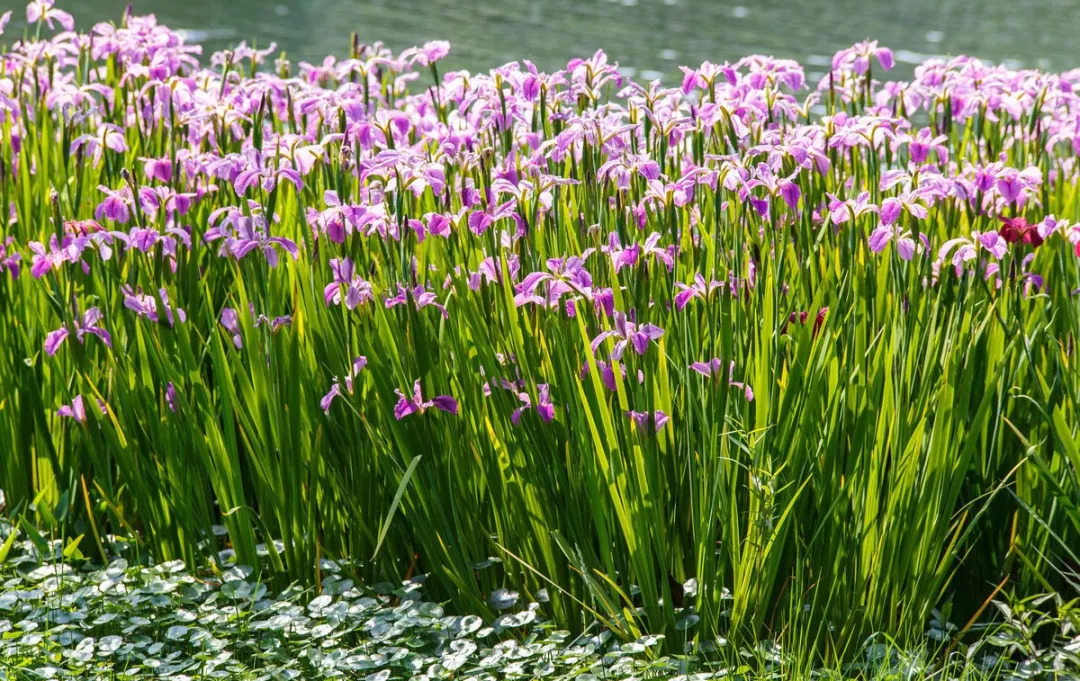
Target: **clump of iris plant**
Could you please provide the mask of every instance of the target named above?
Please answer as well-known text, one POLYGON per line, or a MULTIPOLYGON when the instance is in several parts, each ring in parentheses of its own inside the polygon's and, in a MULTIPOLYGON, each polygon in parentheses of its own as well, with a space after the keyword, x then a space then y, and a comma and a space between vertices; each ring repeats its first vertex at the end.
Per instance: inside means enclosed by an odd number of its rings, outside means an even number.
POLYGON ((373 42, 311 64, 244 44, 209 55, 151 16, 126 15, 81 32, 54 0, 33 0, 18 31, 0 19, 0 225, 0 483, 14 508, 32 508, 57 536, 82 536, 64 554, 104 553, 107 535, 141 528, 140 544, 159 557, 197 559, 211 524, 224 524, 235 559, 314 585, 326 558, 361 554, 375 580, 423 572, 455 607, 474 607, 500 588, 532 593, 551 580, 550 609, 572 628, 579 603, 618 604, 602 615, 623 641, 649 629, 681 644, 723 634, 782 630, 810 593, 837 650, 868 632, 917 632, 947 592, 956 604, 985 603, 1005 564, 1011 585, 1057 580, 1049 538, 1076 546, 1080 519, 1061 498, 1076 498, 1078 366, 1080 73, 1005 67, 969 57, 930 58, 895 80, 893 52, 871 40, 843 49, 812 83, 799 63, 762 55, 682 67, 679 80, 638 82, 600 51, 548 73, 524 59, 475 73, 444 68, 450 45, 440 40, 399 52, 373 42), (496 552, 526 562, 489 577, 471 567, 496 552), (1040 547, 1018 563, 1016 547, 1040 547))

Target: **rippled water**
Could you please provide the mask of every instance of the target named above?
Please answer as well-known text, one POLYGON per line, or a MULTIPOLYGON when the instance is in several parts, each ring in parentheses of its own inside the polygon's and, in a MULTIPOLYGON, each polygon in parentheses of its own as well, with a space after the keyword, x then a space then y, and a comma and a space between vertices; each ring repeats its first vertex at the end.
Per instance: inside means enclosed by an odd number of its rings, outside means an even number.
MULTIPOLYGON (((836 50, 869 36, 894 49, 903 72, 928 55, 972 54, 995 61, 1061 70, 1080 65, 1080 54, 1073 50, 1080 27, 1080 0, 735 0, 514 0, 494 2, 362 0, 134 0, 136 13, 156 13, 160 20, 206 46, 207 53, 244 39, 266 45, 273 40, 295 60, 316 61, 328 53, 347 54, 351 32, 356 32, 363 43, 381 40, 396 50, 436 38, 449 39, 454 45, 447 67, 480 70, 525 57, 545 69, 558 68, 573 56, 587 56, 600 47, 639 77, 663 76, 672 81, 679 64, 699 64, 702 60, 723 61, 754 53, 796 58, 806 65, 810 81, 836 50)), ((121 14, 126 0, 59 0, 84 25, 121 14)))

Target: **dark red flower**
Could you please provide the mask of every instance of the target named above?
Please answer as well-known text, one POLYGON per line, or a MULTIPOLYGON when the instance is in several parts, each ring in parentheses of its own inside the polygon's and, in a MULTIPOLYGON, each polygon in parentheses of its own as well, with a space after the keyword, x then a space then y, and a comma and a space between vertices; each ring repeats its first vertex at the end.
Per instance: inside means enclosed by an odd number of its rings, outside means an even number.
POLYGON ((828 311, 828 307, 822 307, 817 314, 812 333, 815 338, 817 334, 824 322, 828 311))
MULTIPOLYGON (((789 324, 797 322, 801 324, 806 324, 808 317, 808 311, 796 311, 791 313, 781 329, 780 334, 786 333, 789 324)), ((815 337, 823 324, 828 311, 828 307, 821 307, 817 313, 812 331, 812 336, 815 337)))
POLYGON ((1016 217, 1014 218, 1000 218, 1003 225, 998 231, 1000 236, 1008 243, 1017 243, 1022 240, 1022 236, 1029 226, 1024 217, 1016 217))
POLYGON ((1038 232, 1036 225, 1028 224, 1025 218, 1021 216, 1012 218, 999 218, 1004 225, 999 230, 999 234, 1007 243, 1017 243, 1022 242, 1036 248, 1043 243, 1043 238, 1038 232))

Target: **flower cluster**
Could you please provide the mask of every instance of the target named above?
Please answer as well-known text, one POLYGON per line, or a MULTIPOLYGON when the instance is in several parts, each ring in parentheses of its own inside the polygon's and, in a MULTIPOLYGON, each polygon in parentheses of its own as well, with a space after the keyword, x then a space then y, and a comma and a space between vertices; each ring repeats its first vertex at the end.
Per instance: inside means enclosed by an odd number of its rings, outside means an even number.
MULTIPOLYGON (((420 384, 453 384, 469 396, 480 360, 469 347, 494 342, 496 351, 523 350, 522 328, 537 347, 509 386, 519 404, 500 415, 515 424, 534 409, 544 424, 560 418, 554 402, 581 406, 566 378, 595 365, 604 386, 637 404, 650 403, 653 381, 692 370, 755 396, 751 385, 735 379, 735 363, 694 357, 745 352, 717 329, 772 292, 775 333, 816 343, 825 318, 822 307, 808 336, 794 333, 806 321, 821 269, 834 266, 905 292, 957 286, 972 274, 1000 291, 1016 282, 1023 296, 1075 287, 1080 227, 1053 214, 1072 210, 1058 197, 1076 184, 1080 146, 1078 74, 1014 70, 966 57, 926 61, 905 84, 874 79, 893 67, 893 54, 872 41, 839 52, 815 88, 796 62, 754 55, 732 63, 684 67, 681 88, 629 81, 601 52, 550 74, 516 61, 481 75, 435 68, 451 47, 439 41, 395 54, 380 44, 355 48, 349 59, 264 67, 269 52, 240 47, 201 62, 198 49, 151 17, 126 16, 121 25, 97 24, 88 36, 74 32, 72 17, 49 0, 33 0, 25 12, 38 37, 13 44, 0 83, 0 114, 11 124, 1 185, 47 168, 23 140, 43 134, 64 163, 49 212, 21 197, 4 207, 0 268, 14 282, 27 258, 34 283, 4 295, 37 296, 59 320, 38 341, 52 358, 68 338, 98 337, 105 350, 64 359, 103 376, 147 334, 184 334, 183 353, 221 334, 237 353, 260 352, 259 363, 274 367, 274 334, 285 328, 314 353, 339 352, 334 363, 351 367, 341 379, 316 370, 329 391, 317 403, 327 414, 337 396, 376 401, 397 420, 435 408, 456 416, 460 404, 450 394, 425 399, 420 384), (355 391, 368 356, 394 355, 367 368, 380 390, 355 391), (132 314, 156 324, 150 332, 129 325, 132 314), (245 330, 238 310, 248 307, 255 325, 245 330), (40 111, 58 124, 47 129, 31 112, 40 111), (986 133, 971 140, 962 131, 973 126, 986 133), (761 287, 761 272, 782 278, 761 287)), ((683 414, 671 407, 650 412, 656 429, 683 414)), ((696 388, 686 380, 669 388, 677 398, 696 388)), ((641 428, 650 414, 621 406, 641 428)), ((170 379, 168 405, 175 411, 177 385, 170 379)))

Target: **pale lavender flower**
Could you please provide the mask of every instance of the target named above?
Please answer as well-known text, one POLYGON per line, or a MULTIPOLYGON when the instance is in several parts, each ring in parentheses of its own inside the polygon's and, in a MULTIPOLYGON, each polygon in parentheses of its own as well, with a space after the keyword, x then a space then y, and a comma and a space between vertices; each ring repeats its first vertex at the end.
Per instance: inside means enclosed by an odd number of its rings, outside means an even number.
POLYGON ((601 251, 608 255, 617 273, 625 267, 632 267, 636 265, 640 256, 641 248, 637 243, 627 248, 623 247, 619 236, 617 232, 613 231, 609 233, 608 244, 601 247, 601 251))
POLYGON ((53 20, 57 21, 66 31, 74 31, 74 20, 71 14, 63 10, 54 8, 55 0, 33 0, 26 6, 26 23, 32 25, 44 20, 50 29, 54 29, 53 20))
POLYGON ((1015 204, 1019 207, 1023 206, 1028 195, 1039 187, 1042 182, 1042 171, 1037 167, 1031 167, 1021 170, 1010 167, 1003 167, 998 175, 995 184, 999 194, 1007 205, 1015 204))
POLYGON ((406 50, 399 55, 399 59, 411 65, 416 64, 426 67, 446 57, 449 53, 452 45, 447 41, 444 40, 428 41, 421 47, 416 47, 406 50))
POLYGON ((70 405, 63 405, 56 410, 57 416, 72 418, 81 423, 85 423, 86 419, 86 414, 83 396, 79 395, 75 397, 70 405))
POLYGON ((895 223, 905 211, 917 219, 924 219, 929 215, 926 207, 916 201, 917 197, 914 192, 906 192, 894 197, 889 197, 883 200, 880 207, 880 216, 882 223, 887 226, 895 223))
POLYGON ((676 248, 673 244, 665 247, 659 245, 661 235, 657 232, 652 232, 641 245, 641 253, 643 258, 647 258, 651 256, 657 261, 665 265, 668 271, 672 271, 674 264, 674 259, 676 252, 676 248))
POLYGON ((520 232, 523 228, 524 222, 520 215, 514 210, 517 202, 512 199, 494 207, 491 211, 483 210, 476 210, 469 213, 468 220, 468 225, 475 234, 482 235, 496 222, 505 218, 513 218, 518 227, 520 232))
POLYGON ((908 142, 908 149, 912 163, 919 165, 925 162, 932 150, 936 153, 939 163, 947 163, 949 159, 948 138, 944 135, 934 135, 934 131, 928 127, 924 127, 915 136, 905 135, 897 138, 897 142, 901 144, 904 140, 908 142))
POLYGON ((614 179, 617 186, 621 189, 629 189, 633 175, 639 175, 647 180, 657 180, 660 176, 660 166, 656 161, 644 155, 630 155, 625 158, 613 159, 606 162, 597 169, 597 180, 614 179))
POLYGON ((871 57, 875 57, 883 69, 887 71, 892 69, 894 65, 894 56, 890 49, 883 47, 879 47, 877 41, 864 41, 856 44, 849 48, 840 51, 833 57, 832 70, 844 70, 849 69, 860 76, 864 74, 869 70, 871 57))
POLYGON ((1007 243, 996 231, 980 232, 972 232, 971 238, 959 237, 946 241, 940 248, 938 254, 938 264, 943 263, 947 256, 952 255, 951 260, 957 275, 961 275, 965 263, 977 258, 979 248, 987 251, 995 258, 999 260, 1004 257, 1008 250, 1007 243))

